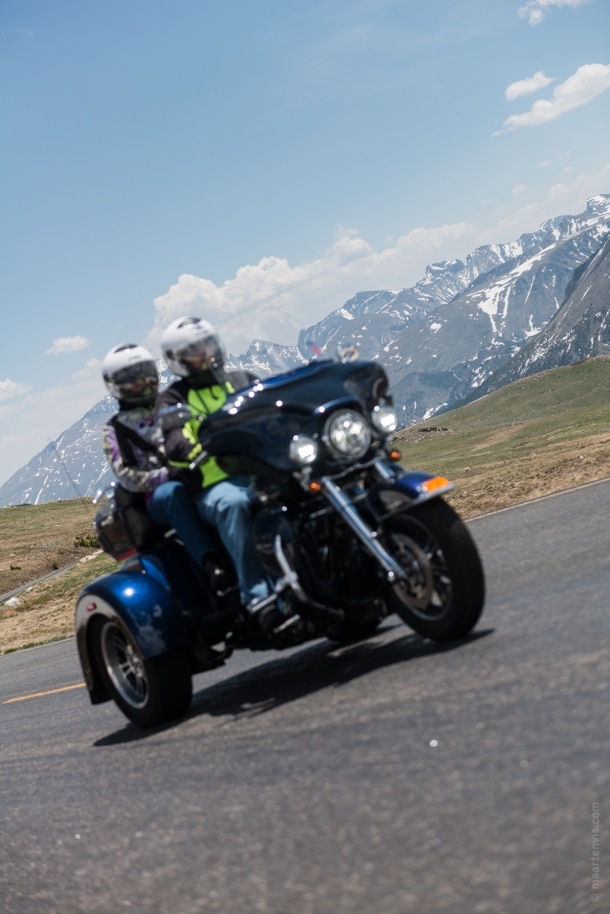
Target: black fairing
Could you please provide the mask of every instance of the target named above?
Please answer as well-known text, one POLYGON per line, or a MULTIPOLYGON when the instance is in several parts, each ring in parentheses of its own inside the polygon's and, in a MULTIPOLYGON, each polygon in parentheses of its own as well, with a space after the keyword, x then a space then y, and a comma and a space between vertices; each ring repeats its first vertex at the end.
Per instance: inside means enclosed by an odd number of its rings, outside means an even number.
MULTIPOLYGON (((287 373, 258 382, 228 398, 221 409, 204 420, 200 429, 200 439, 207 452, 221 459, 221 463, 232 473, 256 473, 263 476, 280 478, 293 472, 297 466, 289 459, 288 450, 291 439, 298 433, 318 438, 329 413, 337 407, 356 408, 368 415, 381 400, 387 397, 388 379, 383 367, 377 363, 366 361, 342 363, 324 360, 316 361, 287 373)), ((329 455, 330 464, 339 462, 329 455)))

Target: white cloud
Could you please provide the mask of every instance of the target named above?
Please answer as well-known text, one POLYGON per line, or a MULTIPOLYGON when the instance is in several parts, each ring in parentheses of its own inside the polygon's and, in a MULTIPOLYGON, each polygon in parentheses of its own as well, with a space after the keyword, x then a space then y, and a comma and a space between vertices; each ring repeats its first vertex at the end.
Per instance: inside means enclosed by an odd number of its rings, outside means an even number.
POLYGON ((76 371, 73 375, 74 378, 89 378, 99 376, 101 376, 102 359, 96 358, 92 358, 87 361, 84 368, 76 371))
POLYGON ((498 221, 494 227, 488 226, 485 231, 485 237, 480 239, 480 243, 489 243, 489 238, 510 240, 525 232, 531 231, 533 226, 540 225, 549 218, 549 211, 557 215, 558 210, 567 213, 577 213, 582 211, 585 200, 600 193, 600 188, 608 187, 610 179, 610 162, 594 174, 577 174, 571 178, 570 182, 551 186, 544 195, 511 212, 510 214, 498 221))
POLYGON ((232 279, 219 286, 207 279, 184 273, 167 292, 154 300, 156 315, 153 329, 147 338, 146 345, 155 349, 162 329, 172 320, 180 316, 192 314, 206 318, 218 327, 230 352, 239 356, 255 338, 296 343, 299 331, 323 318, 359 291, 386 288, 402 288, 419 279, 426 265, 444 248, 454 248, 456 240, 474 235, 475 227, 462 223, 437 227, 414 229, 391 245, 378 252, 354 230, 341 229, 330 248, 314 261, 292 267, 287 260, 276 257, 265 257, 256 264, 241 267, 232 279), (306 314, 305 320, 297 320, 297 314, 306 314))
POLYGON ((53 340, 51 347, 45 351, 45 354, 58 355, 67 354, 79 351, 89 346, 90 342, 85 336, 73 336, 71 337, 63 337, 53 340))
POLYGON ((0 381, 0 401, 10 400, 23 394, 29 389, 27 385, 13 381, 9 379, 0 381))
POLYGON ((586 4, 590 0, 530 0, 523 6, 518 8, 518 15, 522 18, 528 19, 530 25, 534 26, 541 23, 549 9, 553 7, 566 7, 575 9, 586 4))
POLYGON ((512 194, 515 195, 519 195, 524 193, 528 190, 527 185, 523 184, 518 184, 513 186, 512 190, 512 194))
MULTIPOLYGON (((595 195, 600 192, 594 188, 607 187, 610 180, 610 163, 601 170, 597 176, 592 176, 579 174, 573 177, 569 184, 555 184, 549 189, 548 198, 555 205, 560 201, 570 201, 568 208, 569 208, 575 192, 582 200, 595 195)), ((566 169, 566 171, 572 171, 573 169, 566 169)))
POLYGON ((554 78, 546 76, 543 71, 538 71, 531 77, 527 78, 511 83, 505 91, 505 96, 507 100, 511 101, 519 97, 531 94, 545 87, 554 81, 554 78))
POLYGON ((75 422, 79 421, 89 409, 107 394, 100 372, 96 371, 87 377, 78 372, 45 389, 29 387, 5 381, 0 383, 0 400, 4 385, 11 384, 10 391, 19 388, 13 395, 20 397, 20 401, 0 406, 0 439, 3 445, 1 458, 0 485, 9 479, 12 474, 22 467, 50 442, 55 440, 75 422))
POLYGON ((534 127, 562 116, 575 109, 583 106, 597 96, 610 88, 610 65, 596 64, 588 64, 582 66, 563 83, 556 87, 551 99, 541 99, 536 101, 528 112, 512 116, 505 120, 501 130, 494 132, 494 136, 514 131, 522 127, 534 127))

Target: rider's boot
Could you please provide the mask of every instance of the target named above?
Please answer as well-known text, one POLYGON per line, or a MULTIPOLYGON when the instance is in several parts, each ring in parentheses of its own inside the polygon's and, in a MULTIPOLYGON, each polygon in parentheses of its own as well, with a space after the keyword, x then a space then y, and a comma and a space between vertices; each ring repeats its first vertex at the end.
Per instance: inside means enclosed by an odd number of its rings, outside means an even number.
POLYGON ((266 597, 250 603, 247 608, 249 616, 255 619, 260 630, 265 634, 277 634, 296 624, 301 617, 292 609, 276 594, 271 594, 266 597))

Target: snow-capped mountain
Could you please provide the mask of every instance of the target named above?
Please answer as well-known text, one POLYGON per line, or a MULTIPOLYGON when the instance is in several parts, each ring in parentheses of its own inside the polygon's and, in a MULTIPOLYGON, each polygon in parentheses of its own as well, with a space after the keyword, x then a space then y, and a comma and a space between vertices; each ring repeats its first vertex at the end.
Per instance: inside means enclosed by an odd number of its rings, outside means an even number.
MULTIPOLYGON (((608 311, 608 238, 610 234, 610 195, 599 195, 588 200, 586 211, 578 216, 562 216, 546 221, 537 232, 523 235, 513 243, 480 246, 465 259, 431 264, 416 286, 395 291, 384 290, 359 293, 341 307, 301 333, 296 348, 255 339, 244 355, 228 357, 229 366, 246 368, 263 377, 304 363, 315 356, 332 357, 340 345, 356 344, 363 358, 379 359, 389 372, 395 403, 401 411, 403 426, 428 417, 484 390, 493 377, 502 379, 497 386, 514 379, 513 374, 495 374, 505 365, 518 372, 536 363, 535 371, 576 360, 597 354, 588 341, 593 338, 610 348, 607 325, 608 311), (520 351, 529 361, 523 369, 518 357, 520 351), (570 308, 563 304, 569 292, 570 308)), ((100 428, 115 408, 112 398, 104 398, 0 487, 0 504, 38 503, 81 495, 92 496, 112 479, 100 446, 100 428)), ((163 384, 169 380, 165 364, 160 363, 163 384)))
POLYGON ((461 273, 466 279, 474 273, 478 275, 447 303, 440 304, 427 318, 404 331, 379 355, 388 371, 396 401, 402 408, 405 424, 429 417, 441 409, 450 408, 467 396, 544 327, 561 306, 575 270, 600 248, 610 231, 610 195, 590 199, 586 212, 578 217, 564 217, 546 222, 538 233, 522 236, 516 244, 479 249, 462 265, 461 273), (478 272, 472 261, 493 264, 486 273, 478 272))
POLYGON ((567 288, 565 301, 541 332, 523 345, 512 359, 506 362, 483 383, 470 399, 483 395, 515 381, 541 371, 582 361, 598 356, 610 354, 610 234, 602 246, 591 258, 575 271, 573 278, 567 288))
MULTIPOLYGON (((108 395, 99 401, 81 418, 41 451, 0 488, 0 505, 29 503, 35 504, 81 496, 92 497, 111 482, 113 477, 101 448, 101 428, 116 410, 116 401, 108 395)), ((166 386, 173 376, 163 361, 159 359, 157 363, 161 385, 166 386)))

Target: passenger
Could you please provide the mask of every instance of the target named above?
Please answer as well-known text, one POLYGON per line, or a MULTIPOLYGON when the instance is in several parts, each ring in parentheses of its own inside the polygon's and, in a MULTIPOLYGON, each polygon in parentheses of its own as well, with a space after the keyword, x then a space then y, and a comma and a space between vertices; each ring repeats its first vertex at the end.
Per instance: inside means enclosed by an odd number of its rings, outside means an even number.
POLYGON ((158 422, 156 403, 159 386, 159 376, 155 360, 145 347, 133 344, 122 344, 114 347, 106 354, 102 364, 102 375, 110 395, 118 400, 119 411, 104 425, 102 432, 103 449, 121 486, 129 492, 143 494, 147 512, 154 522, 174 529, 194 562, 206 570, 216 590, 226 577, 214 551, 213 531, 206 529, 200 518, 189 492, 200 492, 200 474, 187 469, 170 466, 165 455, 163 435, 158 422))

